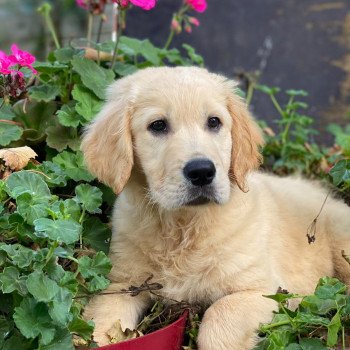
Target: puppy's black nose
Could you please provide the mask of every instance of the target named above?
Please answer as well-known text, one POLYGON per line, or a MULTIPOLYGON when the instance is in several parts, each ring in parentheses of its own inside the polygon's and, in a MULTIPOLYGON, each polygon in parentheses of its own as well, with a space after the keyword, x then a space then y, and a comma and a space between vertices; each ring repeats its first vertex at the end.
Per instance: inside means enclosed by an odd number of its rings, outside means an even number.
POLYGON ((211 160, 205 159, 196 159, 188 162, 184 167, 183 171, 185 178, 189 180, 195 186, 204 186, 210 184, 213 180, 215 176, 216 170, 215 166, 211 160))

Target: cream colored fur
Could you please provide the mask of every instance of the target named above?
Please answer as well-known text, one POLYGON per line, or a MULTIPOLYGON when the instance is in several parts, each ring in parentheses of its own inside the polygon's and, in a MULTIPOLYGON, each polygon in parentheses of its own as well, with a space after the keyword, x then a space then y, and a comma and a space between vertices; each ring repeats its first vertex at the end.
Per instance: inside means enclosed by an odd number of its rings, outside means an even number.
MULTIPOLYGON (((327 192, 316 183, 293 177, 282 178, 254 171, 260 161, 258 150, 263 141, 259 130, 241 99, 234 94, 234 84, 223 77, 198 68, 164 68, 146 69, 120 80, 110 87, 108 102, 84 135, 82 147, 89 169, 119 194, 112 218, 113 231, 110 254, 113 265, 110 290, 117 291, 132 284, 139 285, 149 276, 164 286, 160 293, 169 298, 200 304, 208 308, 200 328, 198 342, 200 350, 251 349, 256 341, 255 331, 261 323, 270 321, 276 304, 261 295, 275 293, 279 287, 301 294, 311 293, 321 276, 340 276, 350 285, 350 268, 341 255, 341 249, 350 253, 350 210, 342 201, 329 198, 318 220, 315 244, 308 244, 306 236, 308 227, 320 210, 327 192), (215 197, 211 203, 198 206, 187 206, 189 184, 182 172, 184 166, 189 160, 203 156, 213 161, 217 172, 213 183, 215 197), (170 124, 169 132, 165 135, 155 135, 147 128, 153 121, 165 118, 170 124), (222 125, 219 131, 213 132, 206 127, 207 118, 213 115, 221 119, 222 125)), ((94 338, 101 345, 109 343, 106 333, 116 320, 120 319, 123 327, 134 328, 151 301, 150 295, 143 293, 136 297, 116 294, 95 296, 86 309, 85 318, 94 320, 96 325, 94 338)))

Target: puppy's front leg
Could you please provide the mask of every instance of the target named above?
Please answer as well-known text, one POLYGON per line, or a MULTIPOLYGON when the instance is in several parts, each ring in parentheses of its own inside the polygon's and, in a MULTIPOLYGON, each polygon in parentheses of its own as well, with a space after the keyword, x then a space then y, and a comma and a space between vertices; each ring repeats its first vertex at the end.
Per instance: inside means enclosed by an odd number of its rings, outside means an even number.
MULTIPOLYGON (((116 321, 120 320, 123 331, 127 328, 131 329, 135 329, 140 318, 145 311, 151 300, 149 295, 144 292, 136 296, 132 296, 124 294, 103 294, 94 296, 86 307, 84 313, 84 318, 87 320, 93 320, 95 324, 95 329, 93 335, 94 340, 101 346, 109 344, 109 340, 107 333, 116 321)), ((120 292, 121 290, 129 287, 129 285, 120 283, 113 283, 102 293, 107 293, 120 292)))
POLYGON ((267 293, 255 291, 243 291, 226 296, 220 299, 207 309, 199 330, 198 342, 199 350, 249 350, 253 348, 256 342, 257 338, 255 333, 261 323, 266 323, 272 320, 272 311, 277 308, 277 302, 263 297, 262 295, 267 293))

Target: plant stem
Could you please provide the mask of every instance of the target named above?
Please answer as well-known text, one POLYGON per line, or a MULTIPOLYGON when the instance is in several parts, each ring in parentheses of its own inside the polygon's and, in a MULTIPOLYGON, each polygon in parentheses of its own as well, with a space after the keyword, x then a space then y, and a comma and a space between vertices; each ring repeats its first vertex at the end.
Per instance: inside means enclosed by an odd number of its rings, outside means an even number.
POLYGON ((246 103, 248 107, 249 106, 251 102, 254 92, 255 88, 255 84, 251 83, 250 83, 248 87, 247 95, 246 99, 246 103))
MULTIPOLYGON (((182 5, 177 13, 174 13, 172 18, 175 19, 179 19, 179 22, 181 26, 183 16, 189 9, 189 6, 187 5, 182 5)), ((170 33, 164 46, 163 49, 167 50, 169 47, 173 39, 175 34, 175 30, 173 29, 171 29, 170 33)))
POLYGON ((284 118, 284 114, 282 109, 275 97, 275 96, 271 94, 270 97, 275 107, 281 116, 283 118, 284 118))
POLYGON ((163 48, 163 49, 167 50, 171 43, 173 39, 175 34, 175 30, 171 29, 171 30, 168 37, 166 42, 163 48))
POLYGON ((273 328, 283 325, 291 324, 289 320, 284 320, 286 321, 282 321, 266 325, 265 324, 262 328, 262 332, 263 331, 273 328))
POLYGON ((46 24, 46 25, 49 30, 51 34, 57 50, 61 47, 60 46, 58 39, 53 22, 50 14, 52 9, 52 6, 48 3, 44 3, 43 5, 39 7, 37 11, 44 17, 46 24))
POLYGON ((48 263, 53 255, 54 251, 58 246, 59 245, 57 241, 55 241, 51 246, 45 260, 45 266, 48 263))
POLYGON ((93 14, 91 13, 90 13, 88 15, 88 20, 87 33, 87 37, 88 45, 90 48, 91 44, 92 36, 93 18, 93 14))
MULTIPOLYGON (((82 213, 79 219, 79 224, 82 224, 85 216, 85 212, 86 212, 85 208, 83 207, 82 213)), ((84 248, 83 247, 82 230, 79 236, 79 241, 80 249, 84 248)))
POLYGON ((118 11, 116 15, 117 16, 116 21, 117 31, 117 35, 115 45, 113 52, 113 55, 110 68, 112 71, 114 68, 114 66, 116 61, 118 49, 118 46, 121 35, 122 35, 123 23, 125 20, 125 11, 118 9, 118 11))
POLYGON ((96 42, 99 43, 100 43, 101 36, 103 24, 104 22, 104 15, 103 13, 100 17, 100 20, 98 30, 96 42))
POLYGON ((345 328, 343 325, 342 330, 342 350, 346 350, 345 337, 345 328))

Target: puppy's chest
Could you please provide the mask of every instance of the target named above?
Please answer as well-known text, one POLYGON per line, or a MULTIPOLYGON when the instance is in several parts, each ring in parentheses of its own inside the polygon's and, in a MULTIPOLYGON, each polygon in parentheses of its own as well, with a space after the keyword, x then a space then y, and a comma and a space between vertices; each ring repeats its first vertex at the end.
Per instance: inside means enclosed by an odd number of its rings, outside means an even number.
POLYGON ((186 301, 191 303, 210 304, 225 295, 229 294, 231 289, 230 280, 227 275, 225 269, 220 260, 204 251, 200 250, 185 250, 164 254, 157 259, 154 279, 162 284, 163 288, 160 292, 163 296, 180 301, 186 301))

